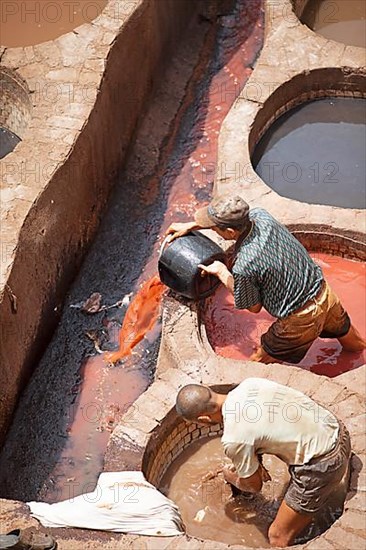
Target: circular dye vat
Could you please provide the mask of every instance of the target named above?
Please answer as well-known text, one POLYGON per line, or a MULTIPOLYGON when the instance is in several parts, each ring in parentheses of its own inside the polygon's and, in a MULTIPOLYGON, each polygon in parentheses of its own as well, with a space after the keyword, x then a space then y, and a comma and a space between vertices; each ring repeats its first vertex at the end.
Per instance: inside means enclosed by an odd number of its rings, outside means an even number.
MULTIPOLYGON (((197 538, 213 540, 234 545, 245 545, 250 547, 269 548, 267 536, 268 528, 274 519, 287 487, 289 476, 286 464, 273 455, 264 455, 264 464, 271 474, 272 480, 264 484, 261 492, 248 498, 241 496, 233 498, 230 487, 224 480, 223 475, 219 474, 206 481, 208 472, 214 472, 225 464, 231 463, 225 456, 220 439, 217 437, 198 440, 181 453, 164 475, 160 485, 161 490, 178 505, 188 534, 197 538)), ((321 516, 317 517, 316 524, 312 524, 298 542, 302 542, 316 536, 327 529, 333 521, 341 515, 346 491, 343 485, 332 498, 321 516)))
POLYGON ((366 47, 366 5, 365 0, 309 0, 301 17, 301 21, 316 32, 327 38, 353 46, 366 47))
POLYGON ((7 47, 21 47, 33 45, 57 38, 83 24, 90 22, 98 17, 106 5, 108 0, 75 0, 71 1, 55 0, 48 2, 41 0, 2 0, 1 5, 1 44, 7 47))
POLYGON ((9 130, 4 128, 0 127, 0 159, 1 159, 11 152, 21 140, 18 136, 9 130))
MULTIPOLYGON (((209 341, 217 354, 230 358, 247 360, 260 344, 260 337, 275 320, 271 315, 264 310, 257 314, 235 309, 233 296, 221 285, 212 297, 206 300, 204 315, 204 320, 209 341)), ((362 335, 366 335, 366 264, 356 261, 321 253, 311 253, 312 258, 319 264, 327 281, 340 298, 343 305, 347 310, 353 324, 362 335)), ((334 377, 366 363, 366 352, 352 353, 343 351, 340 343, 335 339, 317 339, 313 344, 304 359, 300 362, 299 366, 318 374, 334 377)))
POLYGON ((365 154, 366 146, 366 104, 364 99, 342 98, 325 98, 303 104, 283 115, 271 126, 256 146, 252 159, 253 165, 258 175, 274 190, 282 196, 308 203, 330 205, 351 208, 366 208, 365 178, 366 174, 365 154))

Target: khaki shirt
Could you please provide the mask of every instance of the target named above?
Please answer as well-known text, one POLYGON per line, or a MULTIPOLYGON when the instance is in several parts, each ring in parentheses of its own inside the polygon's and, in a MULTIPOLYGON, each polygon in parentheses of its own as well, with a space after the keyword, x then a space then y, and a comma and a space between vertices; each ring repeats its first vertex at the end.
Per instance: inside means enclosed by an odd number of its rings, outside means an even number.
POLYGON ((256 378, 248 378, 228 394, 223 407, 224 432, 221 440, 226 454, 232 461, 240 477, 249 477, 257 471, 259 463, 256 455, 265 453, 275 455, 289 465, 305 464, 315 457, 324 455, 334 447, 338 436, 339 424, 334 415, 301 392, 266 379, 256 378))

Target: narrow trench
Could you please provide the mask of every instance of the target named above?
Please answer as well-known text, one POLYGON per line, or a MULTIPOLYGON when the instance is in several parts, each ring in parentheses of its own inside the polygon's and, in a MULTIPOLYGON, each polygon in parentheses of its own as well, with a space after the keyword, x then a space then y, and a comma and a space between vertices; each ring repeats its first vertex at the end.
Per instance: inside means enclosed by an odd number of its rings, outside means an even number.
POLYGON ((111 305, 130 293, 136 294, 141 284, 156 273, 159 244, 170 222, 187 220, 200 203, 211 197, 217 153, 217 140, 221 123, 250 75, 263 41, 263 17, 262 0, 237 0, 231 14, 216 13, 209 1, 190 27, 179 51, 171 63, 142 123, 132 155, 125 169, 121 171, 98 234, 66 299, 60 323, 52 339, 21 398, 0 457, 1 497, 25 501, 32 500, 57 501, 91 491, 103 466, 103 457, 110 433, 120 417, 153 380, 160 339, 159 323, 136 348, 133 354, 112 368, 95 351, 95 341, 104 350, 116 348, 118 333, 126 308, 113 308, 94 315, 84 314, 73 306, 85 300, 94 292, 100 292, 104 304, 111 305), (169 135, 160 148, 156 146, 164 133, 169 135), (180 105, 172 124, 168 115, 175 113, 177 101, 180 105), (182 101, 180 96, 183 88, 186 92, 182 101))

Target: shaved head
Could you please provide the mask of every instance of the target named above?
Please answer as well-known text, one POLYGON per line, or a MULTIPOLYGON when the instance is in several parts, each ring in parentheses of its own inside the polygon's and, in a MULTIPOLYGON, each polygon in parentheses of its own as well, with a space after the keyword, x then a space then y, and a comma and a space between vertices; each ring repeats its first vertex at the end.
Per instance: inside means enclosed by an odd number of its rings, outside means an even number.
POLYGON ((214 399, 214 393, 206 386, 195 384, 190 384, 183 387, 179 392, 176 399, 176 410, 179 415, 188 420, 196 420, 199 416, 212 413, 216 411, 218 407, 214 399))

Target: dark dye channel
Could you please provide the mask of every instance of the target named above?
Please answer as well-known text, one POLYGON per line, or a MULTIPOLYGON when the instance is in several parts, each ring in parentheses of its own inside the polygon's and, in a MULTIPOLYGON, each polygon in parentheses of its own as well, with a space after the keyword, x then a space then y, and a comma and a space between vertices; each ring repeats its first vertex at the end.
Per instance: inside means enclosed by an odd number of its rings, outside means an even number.
POLYGON ((298 107, 281 116, 268 130, 255 148, 252 160, 256 173, 279 195, 307 203, 330 205, 348 208, 366 208, 365 180, 366 176, 365 152, 366 148, 366 103, 364 99, 342 98, 328 98, 309 102, 298 107))
POLYGON ((0 160, 15 149, 15 148, 21 140, 18 136, 9 130, 2 127, 0 127, 0 160))
MULTIPOLYGON (((231 490, 220 474, 207 481, 202 481, 208 472, 214 472, 225 464, 230 462, 224 454, 220 438, 211 438, 195 442, 174 461, 165 474, 160 484, 160 489, 171 499, 178 504, 189 535, 204 539, 214 540, 227 544, 263 548, 270 548, 267 536, 268 528, 274 519, 287 487, 289 476, 286 464, 273 455, 264 455, 264 464, 271 474, 272 481, 264 484, 261 492, 252 498, 231 497, 231 490)), ((329 503, 310 526, 295 543, 303 543, 325 531, 342 513, 347 487, 346 483, 342 483, 330 497, 329 503)))
POLYGON ((2 497, 20 500, 43 500, 51 502, 90 491, 101 472, 109 434, 120 417, 153 380, 162 327, 157 323, 128 355, 113 367, 107 364, 105 356, 95 354, 95 341, 104 350, 115 351, 126 310, 125 306, 88 315, 71 306, 83 301, 96 291, 102 295, 103 304, 111 305, 131 293, 133 298, 139 295, 144 284, 156 274, 159 249, 166 229, 174 221, 186 221, 201 203, 210 199, 217 156, 217 139, 222 122, 252 72, 263 39, 263 13, 261 0, 238 0, 231 14, 201 14, 194 20, 174 66, 184 67, 188 53, 196 62, 188 82, 182 80, 179 70, 174 77, 174 86, 186 88, 185 97, 170 127, 170 134, 159 154, 155 169, 149 170, 153 162, 146 155, 154 156, 161 126, 160 121, 174 96, 175 90, 167 91, 164 78, 162 89, 157 91, 152 108, 156 118, 136 140, 137 149, 143 142, 143 154, 132 158, 127 168, 119 173, 115 189, 95 240, 67 297, 57 330, 22 396, 0 458, 0 484, 2 497))
POLYGON ((309 0, 301 17, 301 21, 316 32, 322 35, 326 38, 349 45, 366 48, 366 4, 365 0, 309 0))

